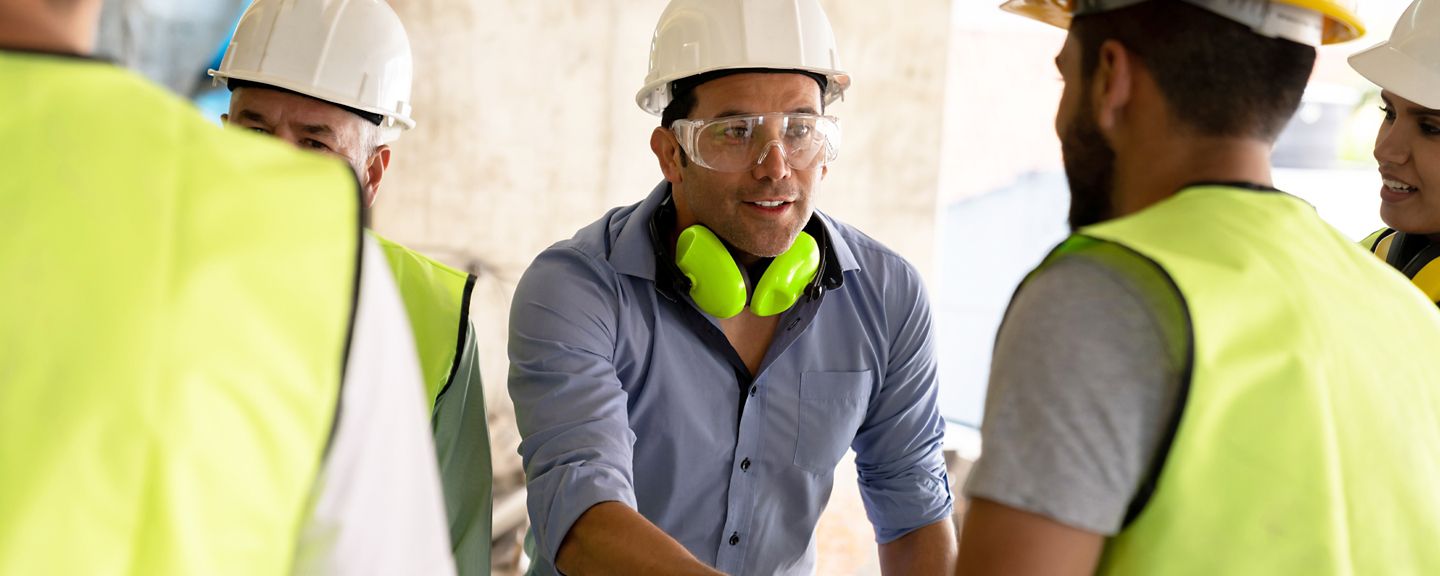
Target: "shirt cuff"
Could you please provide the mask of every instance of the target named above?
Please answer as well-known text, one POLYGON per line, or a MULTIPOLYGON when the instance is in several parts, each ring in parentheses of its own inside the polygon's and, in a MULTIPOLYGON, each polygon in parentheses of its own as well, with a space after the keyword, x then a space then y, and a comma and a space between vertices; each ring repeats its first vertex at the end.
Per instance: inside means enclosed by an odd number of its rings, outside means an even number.
POLYGON ((942 465, 938 468, 922 475, 912 475, 881 481, 868 481, 862 478, 860 482, 861 493, 870 520, 875 530, 877 544, 884 544, 894 541, 913 531, 950 517, 953 513, 953 501, 948 484, 948 477, 942 465))
POLYGON ((589 463, 579 463, 554 468, 529 485, 527 498, 539 550, 550 565, 554 565, 561 544, 573 525, 583 513, 597 504, 613 501, 622 503, 634 509, 638 508, 631 483, 621 472, 611 467, 589 463))

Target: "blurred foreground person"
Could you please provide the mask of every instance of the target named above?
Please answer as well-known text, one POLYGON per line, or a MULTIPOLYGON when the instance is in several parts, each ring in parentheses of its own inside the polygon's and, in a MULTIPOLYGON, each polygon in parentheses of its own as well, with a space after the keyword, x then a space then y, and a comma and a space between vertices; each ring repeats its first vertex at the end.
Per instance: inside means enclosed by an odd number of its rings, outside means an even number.
POLYGON ((257 136, 214 129, 191 106, 125 70, 88 58, 101 0, 0 0, 0 136, 10 143, 0 162, 0 262, 7 276, 0 284, 0 574, 270 575, 287 574, 452 574, 418 367, 400 300, 379 248, 361 235, 362 206, 352 172, 340 162, 302 153, 257 136))

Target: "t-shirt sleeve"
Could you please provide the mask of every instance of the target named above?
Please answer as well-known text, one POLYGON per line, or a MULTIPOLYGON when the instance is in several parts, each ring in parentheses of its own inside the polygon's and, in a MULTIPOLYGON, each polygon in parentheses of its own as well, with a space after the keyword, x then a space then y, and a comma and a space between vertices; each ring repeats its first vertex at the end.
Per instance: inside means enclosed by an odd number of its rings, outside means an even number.
POLYGON ((1111 245, 1059 257, 1027 281, 1012 302, 996 341, 982 431, 983 452, 970 473, 965 494, 1050 518, 1068 526, 1103 535, 1118 534, 1140 486, 1148 480, 1155 460, 1167 448, 1175 412, 1189 375, 1189 326, 1181 296, 1164 272, 1144 258, 1111 245))

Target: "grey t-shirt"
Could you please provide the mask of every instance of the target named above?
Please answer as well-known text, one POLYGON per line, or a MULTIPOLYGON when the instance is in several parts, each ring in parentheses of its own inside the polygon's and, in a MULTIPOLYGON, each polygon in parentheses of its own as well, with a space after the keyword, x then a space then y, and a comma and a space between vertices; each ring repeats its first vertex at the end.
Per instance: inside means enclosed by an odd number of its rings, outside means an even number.
POLYGON ((1119 532, 1141 486, 1153 478, 1153 468, 1168 446, 1188 382, 1191 347, 1190 325, 1181 295, 1165 273, 1150 260, 1115 244, 1099 243, 1062 255, 1028 280, 1013 300, 997 338, 982 430, 983 454, 973 467, 964 492, 970 498, 980 498, 1053 519, 1076 528, 1108 536, 1119 532))

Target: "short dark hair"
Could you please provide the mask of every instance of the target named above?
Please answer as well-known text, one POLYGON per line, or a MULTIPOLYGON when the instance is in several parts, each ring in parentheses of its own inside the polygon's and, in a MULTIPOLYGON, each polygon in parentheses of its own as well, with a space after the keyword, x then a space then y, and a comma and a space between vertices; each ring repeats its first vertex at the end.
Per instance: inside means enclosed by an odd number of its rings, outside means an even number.
POLYGON ((824 109, 824 94, 828 81, 825 76, 811 72, 800 70, 750 68, 712 71, 674 81, 670 84, 671 100, 662 113, 661 126, 668 129, 675 121, 687 118, 697 104, 694 93, 695 88, 707 82, 732 75, 744 73, 795 73, 809 76, 817 82, 822 96, 821 108, 824 109))
POLYGON ((1261 36, 1244 25, 1201 8, 1176 0, 1149 0, 1126 8, 1074 18, 1070 30, 1081 50, 1081 71, 1087 82, 1098 66, 1100 46, 1107 40, 1117 40, 1145 64, 1167 102, 1174 118, 1205 137, 1251 137, 1273 142, 1298 107, 1317 55, 1312 47, 1287 40, 1261 36))

